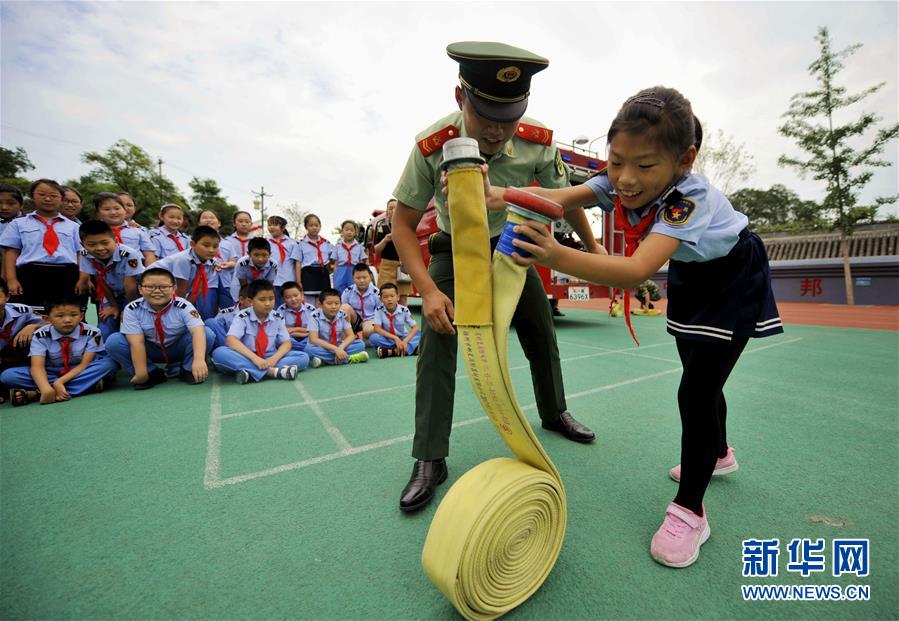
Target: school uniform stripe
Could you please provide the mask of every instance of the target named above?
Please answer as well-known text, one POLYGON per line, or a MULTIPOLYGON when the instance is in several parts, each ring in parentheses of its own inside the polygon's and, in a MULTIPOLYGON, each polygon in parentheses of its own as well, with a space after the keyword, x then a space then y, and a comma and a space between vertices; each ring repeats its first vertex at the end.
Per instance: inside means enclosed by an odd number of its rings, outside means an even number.
POLYGON ((755 331, 758 332, 763 332, 768 330, 782 328, 782 324, 783 323, 779 322, 778 323, 763 327, 757 327, 755 331))
POLYGON ((676 322, 670 319, 666 319, 669 326, 675 326, 686 329, 687 328, 700 328, 706 330, 717 332, 729 335, 733 334, 733 330, 728 330, 711 326, 692 324, 684 324, 676 322))
POLYGON ((780 323, 782 319, 778 316, 773 318, 772 318, 765 321, 759 322, 758 321, 756 325, 759 327, 764 326, 768 324, 776 322, 780 323))
POLYGON ((668 328, 674 331, 687 334, 696 334, 704 336, 712 337, 728 341, 732 340, 731 336, 728 336, 716 333, 703 330, 698 330, 682 328, 677 327, 673 326, 669 322, 668 328))

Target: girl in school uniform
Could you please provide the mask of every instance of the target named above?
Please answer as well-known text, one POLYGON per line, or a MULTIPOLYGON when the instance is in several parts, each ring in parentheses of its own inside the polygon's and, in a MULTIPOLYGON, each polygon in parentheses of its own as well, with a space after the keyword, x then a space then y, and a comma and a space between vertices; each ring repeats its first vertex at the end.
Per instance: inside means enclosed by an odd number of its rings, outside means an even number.
POLYGON ((235 285, 235 268, 238 261, 243 257, 248 255, 248 245, 251 239, 253 224, 252 216, 247 211, 236 211, 232 217, 232 224, 234 232, 230 235, 222 239, 221 250, 223 257, 227 257, 221 265, 220 276, 220 283, 227 283, 227 289, 223 290, 220 286, 220 307, 233 306, 236 302, 234 293, 235 285))
POLYGON ((167 257, 187 250, 190 246, 190 238, 180 230, 184 220, 184 211, 180 206, 173 204, 166 204, 160 210, 159 216, 160 222, 158 227, 150 231, 150 236, 155 248, 156 259, 163 259, 167 257))
POLYGON ((330 273, 330 257, 333 246, 324 237, 320 236, 321 224, 320 220, 315 214, 307 214, 304 219, 304 226, 307 234, 298 242, 293 251, 295 260, 300 267, 300 280, 304 290, 305 300, 308 304, 318 305, 321 291, 331 288, 330 273))
MULTIPOLYGON (((231 286, 234 268, 238 257, 235 257, 232 245, 227 242, 227 238, 222 238, 215 256, 216 262, 216 270, 218 274, 218 287, 217 292, 219 309, 224 309, 235 305, 234 299, 231 293, 231 286)), ((214 211, 208 209, 200 212, 197 222, 199 226, 208 226, 220 234, 221 222, 218 216, 214 211)))
POLYGON ((269 241, 271 248, 271 258, 278 264, 277 275, 274 282, 276 297, 276 303, 279 307, 283 303, 282 290, 283 283, 294 280, 295 274, 295 259, 293 253, 293 249, 296 243, 289 235, 287 228, 287 220, 280 216, 270 216, 267 220, 268 229, 270 236, 269 241))
POLYGON ((78 233, 78 225, 58 213, 64 196, 63 188, 54 180, 40 179, 31 184, 28 193, 34 204, 36 211, 10 221, 0 236, 0 245, 4 250, 3 268, 12 301, 27 304, 41 313, 45 300, 62 295, 74 295, 79 276, 78 255, 81 248, 78 233))
MULTIPOLYGON (((671 567, 684 567, 694 563, 711 532, 702 499, 711 477, 737 470, 732 448, 727 445, 725 429, 727 409, 723 388, 749 338, 767 337, 783 331, 771 286, 767 253, 760 238, 748 230, 748 221, 707 178, 690 172, 701 141, 701 129, 688 100, 674 88, 654 87, 627 99, 608 131, 609 159, 607 174, 597 175, 582 185, 557 190, 529 189, 536 194, 558 201, 566 209, 598 203, 603 209, 616 212, 616 221, 624 224, 626 256, 604 256, 584 253, 560 246, 542 225, 530 220, 514 229, 525 238, 513 240, 514 246, 534 255, 528 258, 512 254, 521 265, 537 262, 574 276, 628 290, 633 289, 668 262, 668 332, 674 336, 683 368, 677 399, 682 423, 681 464, 669 473, 679 484, 679 489, 650 545, 651 556, 658 562, 671 567)), ((500 208, 501 191, 491 188, 490 207, 500 208)))
POLYGON ((333 247, 330 258, 332 264, 335 268, 334 277, 334 288, 342 293, 353 284, 353 267, 359 263, 367 263, 367 255, 363 247, 357 240, 358 232, 357 223, 351 220, 346 220, 341 225, 341 240, 333 247))

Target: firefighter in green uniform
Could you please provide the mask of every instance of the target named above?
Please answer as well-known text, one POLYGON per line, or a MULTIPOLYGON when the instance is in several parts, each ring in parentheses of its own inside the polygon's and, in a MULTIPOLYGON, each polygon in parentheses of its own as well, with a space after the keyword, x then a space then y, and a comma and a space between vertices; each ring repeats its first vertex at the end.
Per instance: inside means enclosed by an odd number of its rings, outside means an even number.
MULTIPOLYGON (((460 85, 455 87, 455 99, 459 110, 441 119, 419 134, 394 193, 398 202, 393 218, 393 240, 404 266, 422 296, 423 322, 416 377, 415 434, 412 453, 416 460, 411 477, 400 497, 400 509, 407 512, 421 509, 432 500, 436 487, 446 479, 457 363, 457 338, 452 324, 454 288, 449 216, 440 180, 443 143, 460 135, 477 139, 481 154, 488 161, 490 182, 496 186, 528 186, 535 182, 545 187, 555 188, 569 186, 568 171, 552 140, 552 131, 523 115, 527 106, 531 77, 548 66, 548 60, 522 49, 494 42, 462 42, 449 45, 446 53, 460 65, 460 85), (428 242, 432 260, 426 269, 416 237, 416 227, 430 199, 435 198, 438 231, 428 242)), ((567 412, 557 344, 549 304, 539 276, 533 266, 528 269, 526 282, 512 322, 530 366, 536 402, 543 427, 578 442, 592 442, 595 434, 567 412)), ((603 252, 597 245, 583 210, 574 210, 565 216, 590 252, 603 252)), ((504 211, 488 212, 491 246, 495 246, 506 219, 504 211)))

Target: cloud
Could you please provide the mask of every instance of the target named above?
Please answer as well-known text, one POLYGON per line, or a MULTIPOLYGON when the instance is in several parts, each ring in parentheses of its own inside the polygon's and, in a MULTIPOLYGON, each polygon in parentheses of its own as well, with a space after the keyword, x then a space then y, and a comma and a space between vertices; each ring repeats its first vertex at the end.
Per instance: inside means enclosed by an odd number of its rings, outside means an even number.
MULTIPOLYGON (((444 54, 445 44, 455 40, 503 40, 550 57, 550 68, 535 77, 529 114, 550 126, 562 142, 584 133, 593 138, 603 135, 621 102, 642 87, 659 83, 677 87, 691 99, 705 126, 730 134, 754 153, 758 171, 751 184, 762 188, 781 182, 808 198, 820 198, 822 187, 775 165, 778 156, 795 148, 775 131, 792 94, 812 86, 806 68, 818 51, 813 37, 819 24, 829 25, 838 48, 857 41, 866 44, 847 64, 846 82, 852 91, 886 79, 891 83, 864 104, 891 122, 896 122, 896 5, 887 3, 482 3, 31 3, 2 3, 1 96, 4 146, 25 146, 39 174, 68 179, 87 172, 79 157, 84 150, 102 150, 124 137, 165 160, 164 171, 185 190, 191 175, 216 178, 231 200, 246 208, 262 184, 273 196, 266 206, 297 204, 320 213, 326 231, 348 217, 364 219, 390 195, 418 132, 455 108, 452 93, 458 69, 444 54), (56 24, 56 29, 35 28, 34 24, 56 24)), ((877 172, 870 194, 896 192, 896 168, 877 172)))

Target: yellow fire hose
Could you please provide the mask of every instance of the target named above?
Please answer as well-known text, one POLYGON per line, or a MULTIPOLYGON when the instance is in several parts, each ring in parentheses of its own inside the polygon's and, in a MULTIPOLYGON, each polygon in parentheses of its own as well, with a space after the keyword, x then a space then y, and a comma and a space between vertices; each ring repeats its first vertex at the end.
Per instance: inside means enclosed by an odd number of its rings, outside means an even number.
MULTIPOLYGON (((422 553, 422 565, 429 578, 467 620, 484 620, 497 618, 524 602, 541 586, 554 565, 561 548, 567 521, 566 497, 560 475, 531 428, 515 397, 508 364, 508 337, 510 322, 523 288, 526 269, 498 250, 491 261, 482 174, 477 166, 478 152, 475 140, 462 138, 456 140, 474 142, 474 152, 468 151, 469 157, 455 157, 462 163, 452 166, 453 140, 444 146, 444 163, 450 165, 447 180, 450 203, 455 281, 455 322, 459 339, 460 355, 464 358, 472 387, 489 418, 516 458, 499 457, 482 463, 468 471, 450 488, 435 514, 422 553)), ((525 220, 521 214, 509 212, 509 221, 513 223, 525 220)), ((512 190, 532 201, 543 201, 532 194, 512 190)), ((541 217, 525 211, 532 220, 541 217)))

